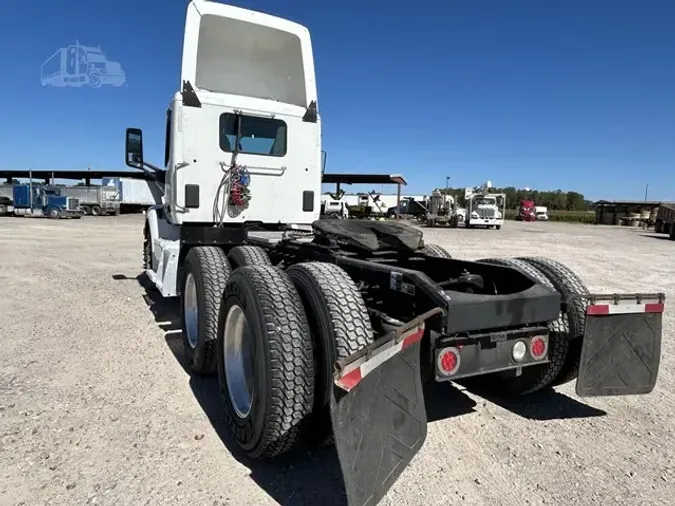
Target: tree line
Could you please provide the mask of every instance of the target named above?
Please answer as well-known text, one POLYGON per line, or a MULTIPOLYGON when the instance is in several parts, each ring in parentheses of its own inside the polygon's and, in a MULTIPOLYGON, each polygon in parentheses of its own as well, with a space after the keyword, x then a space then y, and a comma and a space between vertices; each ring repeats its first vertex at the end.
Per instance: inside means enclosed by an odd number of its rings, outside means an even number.
MULTIPOLYGON (((533 200, 536 206, 545 206, 550 210, 573 211, 582 211, 593 210, 592 201, 585 199, 584 195, 573 191, 564 192, 561 190, 549 191, 545 191, 518 189, 514 187, 507 187, 503 188, 491 188, 490 193, 502 193, 506 195, 506 209, 517 209, 521 200, 533 200)), ((447 193, 454 197, 459 205, 465 205, 464 188, 449 188, 447 193)), ((442 193, 446 193, 446 188, 437 189, 442 193)))

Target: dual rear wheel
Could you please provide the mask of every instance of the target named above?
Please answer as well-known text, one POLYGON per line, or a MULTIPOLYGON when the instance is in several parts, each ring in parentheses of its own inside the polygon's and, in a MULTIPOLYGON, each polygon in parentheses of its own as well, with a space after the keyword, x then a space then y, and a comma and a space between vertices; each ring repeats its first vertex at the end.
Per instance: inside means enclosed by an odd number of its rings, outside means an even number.
POLYGON ((478 377, 474 382, 482 389, 493 394, 502 396, 525 395, 549 387, 557 386, 576 379, 578 373, 585 328, 586 309, 584 299, 573 296, 589 294, 588 290, 579 277, 570 269, 559 262, 543 257, 524 257, 511 259, 484 259, 479 261, 511 267, 527 275, 535 281, 559 293, 564 303, 557 319, 549 323, 549 363, 524 367, 518 376, 514 376, 512 372, 499 373, 478 377))
POLYGON ((272 457, 288 450, 302 433, 315 442, 325 441, 331 432, 328 404, 332 387, 332 365, 336 360, 350 355, 373 341, 373 333, 361 294, 347 274, 336 265, 313 262, 295 265, 284 271, 273 266, 264 250, 249 245, 232 248, 227 256, 220 248, 198 247, 191 249, 185 260, 181 294, 185 359, 196 375, 217 372, 220 391, 224 402, 227 422, 238 445, 252 458, 272 457))

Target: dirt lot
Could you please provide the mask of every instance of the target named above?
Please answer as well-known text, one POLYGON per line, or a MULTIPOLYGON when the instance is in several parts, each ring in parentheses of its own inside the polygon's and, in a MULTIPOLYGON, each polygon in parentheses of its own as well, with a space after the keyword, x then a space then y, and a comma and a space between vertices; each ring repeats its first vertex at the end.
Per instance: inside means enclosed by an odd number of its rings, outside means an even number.
MULTIPOLYGON (((182 366, 176 304, 149 298, 139 283, 142 215, 113 218, 85 218, 77 222, 5 218, 0 220, 0 325, 2 341, 0 368, 0 505, 8 504, 201 504, 341 504, 335 459, 329 449, 312 455, 301 451, 277 463, 251 463, 230 453, 214 379, 191 379, 182 366)), ((391 505, 506 504, 671 504, 675 488, 675 356, 671 341, 675 328, 672 308, 664 316, 664 341, 661 374, 656 390, 649 396, 581 401, 569 383, 552 395, 516 404, 495 404, 446 383, 430 390, 428 398, 429 434, 424 447, 382 503, 391 505)), ((426 239, 443 245, 460 258, 475 259, 488 256, 546 255, 569 264, 594 291, 663 290, 675 302, 675 243, 634 229, 562 224, 509 222, 502 230, 431 230, 426 239)))

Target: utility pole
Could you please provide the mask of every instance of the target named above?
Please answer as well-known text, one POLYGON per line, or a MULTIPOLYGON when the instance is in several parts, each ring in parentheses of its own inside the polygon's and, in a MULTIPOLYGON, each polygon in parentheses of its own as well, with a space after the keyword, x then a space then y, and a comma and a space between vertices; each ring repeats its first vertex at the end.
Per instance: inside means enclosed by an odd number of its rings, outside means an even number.
POLYGON ((449 183, 450 177, 448 176, 446 176, 446 193, 445 191, 446 197, 449 193, 449 183))
POLYGON ((648 191, 649 183, 646 184, 645 193, 645 202, 647 202, 648 198, 648 191))

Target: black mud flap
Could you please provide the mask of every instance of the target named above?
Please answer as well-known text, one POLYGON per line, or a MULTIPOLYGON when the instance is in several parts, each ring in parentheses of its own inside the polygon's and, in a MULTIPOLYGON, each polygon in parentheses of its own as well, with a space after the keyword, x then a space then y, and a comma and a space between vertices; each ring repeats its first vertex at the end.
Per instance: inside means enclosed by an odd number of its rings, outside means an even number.
POLYGON ((336 374, 330 406, 335 444, 343 476, 349 506, 375 505, 380 501, 408 465, 424 443, 427 431, 427 422, 422 389, 420 366, 420 341, 423 330, 419 330, 412 334, 399 336, 402 341, 388 343, 361 360, 360 366, 345 375, 341 385, 336 374), (353 378, 356 373, 357 379, 349 384, 349 377, 353 378), (418 340, 413 343, 405 339, 418 340))
POLYGON ((591 303, 588 307, 578 376, 576 386, 576 392, 580 397, 647 394, 652 391, 656 383, 660 363, 662 330, 663 294, 638 294, 617 296, 590 296, 591 303))

